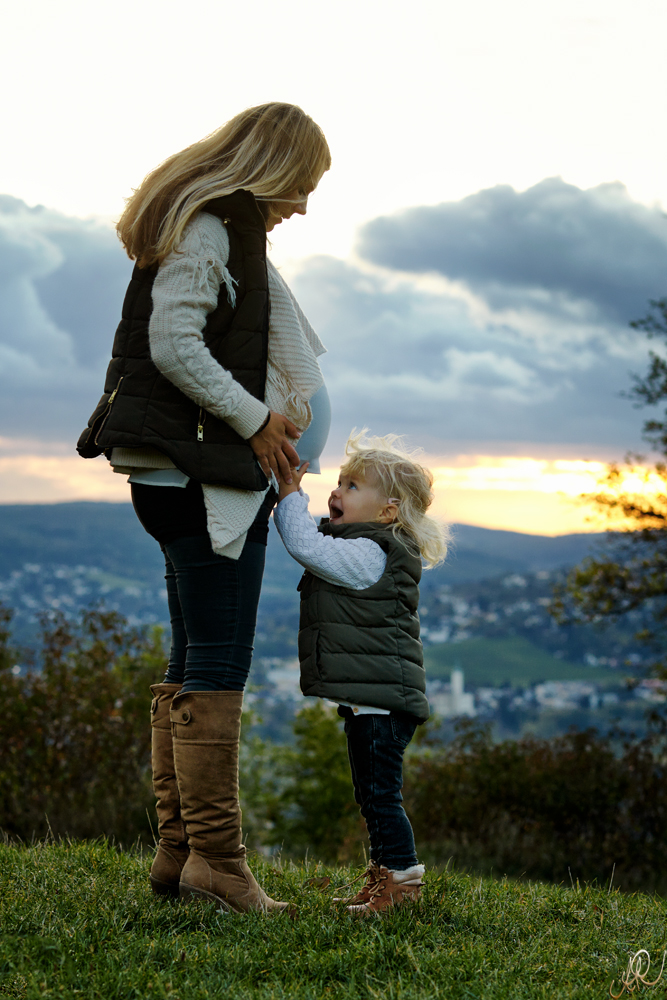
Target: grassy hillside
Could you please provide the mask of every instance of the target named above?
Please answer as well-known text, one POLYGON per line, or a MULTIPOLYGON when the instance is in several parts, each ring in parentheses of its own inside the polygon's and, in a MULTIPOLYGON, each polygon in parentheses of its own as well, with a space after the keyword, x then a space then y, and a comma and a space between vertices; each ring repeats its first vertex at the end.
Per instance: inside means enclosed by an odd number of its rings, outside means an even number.
MULTIPOLYGON (((410 1000, 429 998, 503 1000, 574 1000, 607 995, 612 979, 618 992, 629 954, 647 948, 660 968, 667 906, 662 898, 586 887, 517 883, 447 873, 427 875, 423 903, 382 918, 357 921, 331 903, 332 889, 322 892, 306 883, 309 878, 327 873, 313 864, 281 866, 258 861, 253 864, 269 892, 298 904, 299 918, 219 915, 210 904, 183 904, 152 897, 147 882, 148 859, 99 843, 0 848, 0 993, 1 997, 106 1000, 149 997, 194 1000, 217 997, 316 1000, 320 998, 410 1000)), ((356 873, 339 870, 328 872, 337 886, 356 873)))
POLYGON ((589 680, 602 684, 606 682, 618 684, 622 679, 624 673, 601 668, 593 668, 580 664, 571 664, 550 655, 523 637, 510 637, 495 639, 472 639, 457 643, 435 644, 425 649, 425 667, 429 678, 448 680, 452 669, 459 667, 464 670, 466 686, 500 686, 507 683, 514 687, 526 686, 546 680, 589 680))

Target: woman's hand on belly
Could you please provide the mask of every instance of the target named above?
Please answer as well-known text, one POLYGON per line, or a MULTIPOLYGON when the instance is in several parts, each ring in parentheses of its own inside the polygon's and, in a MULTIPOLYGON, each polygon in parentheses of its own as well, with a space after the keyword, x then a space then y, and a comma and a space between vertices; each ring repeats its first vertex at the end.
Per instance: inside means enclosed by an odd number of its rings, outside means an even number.
POLYGON ((292 483, 292 469, 299 466, 300 462, 298 454, 288 439, 298 439, 301 435, 297 428, 285 417, 271 410, 268 424, 248 440, 259 463, 268 478, 272 470, 277 478, 288 483, 292 483))

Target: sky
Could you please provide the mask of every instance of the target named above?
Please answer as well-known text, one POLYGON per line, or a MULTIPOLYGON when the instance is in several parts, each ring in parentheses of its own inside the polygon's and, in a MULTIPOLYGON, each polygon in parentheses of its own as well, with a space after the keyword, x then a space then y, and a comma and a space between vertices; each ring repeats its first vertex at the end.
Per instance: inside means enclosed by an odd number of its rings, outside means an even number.
POLYGON ((663 1, 571 0, 433 2, 245 3, 120 0, 112 4, 65 0, 56 5, 28 0, 4 15, 0 75, 6 99, 0 112, 4 154, 0 159, 0 504, 81 499, 128 500, 128 486, 103 460, 81 461, 72 447, 98 399, 130 266, 111 228, 132 188, 163 158, 210 132, 244 107, 274 99, 297 102, 323 126, 334 163, 311 198, 307 218, 296 217, 274 230, 271 251, 329 351, 322 361, 335 416, 321 477, 309 477, 308 488, 321 511, 351 427, 406 434, 436 472, 436 512, 460 522, 549 534, 598 528, 574 498, 593 486, 605 463, 640 447, 643 418, 622 395, 647 362, 647 342, 627 324, 645 313, 648 299, 667 295, 666 152, 667 72, 662 50, 667 14, 663 1))

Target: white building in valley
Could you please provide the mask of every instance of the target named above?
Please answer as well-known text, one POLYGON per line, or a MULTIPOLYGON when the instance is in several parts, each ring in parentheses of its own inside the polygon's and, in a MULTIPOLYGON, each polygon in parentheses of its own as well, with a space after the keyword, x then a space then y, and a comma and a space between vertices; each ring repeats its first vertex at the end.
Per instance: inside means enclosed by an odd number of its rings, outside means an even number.
POLYGON ((462 669, 454 669, 451 673, 449 683, 437 682, 431 682, 427 684, 427 693, 432 711, 443 718, 451 718, 461 716, 474 717, 476 713, 473 694, 464 690, 464 677, 462 669))

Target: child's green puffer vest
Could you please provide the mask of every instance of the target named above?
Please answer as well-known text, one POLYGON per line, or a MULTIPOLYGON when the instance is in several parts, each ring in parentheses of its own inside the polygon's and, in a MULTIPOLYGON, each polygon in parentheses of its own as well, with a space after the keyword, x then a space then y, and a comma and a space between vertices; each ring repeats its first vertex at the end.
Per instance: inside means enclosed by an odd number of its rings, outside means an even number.
POLYGON ((386 569, 378 582, 361 591, 330 584, 307 571, 300 582, 301 606, 299 649, 301 668, 301 689, 304 695, 410 713, 424 723, 431 713, 425 693, 425 675, 417 611, 422 563, 388 527, 374 523, 331 525, 324 519, 318 529, 330 536, 351 539, 365 536, 380 545, 387 555, 386 569))

